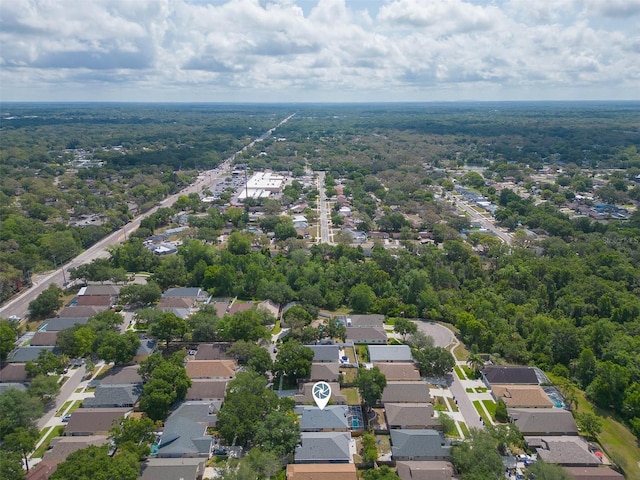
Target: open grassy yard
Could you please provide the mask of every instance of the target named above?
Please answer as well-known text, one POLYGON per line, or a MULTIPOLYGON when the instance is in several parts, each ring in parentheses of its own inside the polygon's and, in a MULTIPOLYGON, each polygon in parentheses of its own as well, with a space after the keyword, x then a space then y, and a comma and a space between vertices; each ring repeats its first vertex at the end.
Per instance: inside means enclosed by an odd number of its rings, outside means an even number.
POLYGON ((491 422, 487 415, 482 407, 481 402, 478 400, 474 400, 473 403, 480 417, 482 417, 486 425, 491 425, 491 422))
POLYGON ((357 375, 358 369, 354 368, 342 368, 344 369, 340 369, 340 372, 343 376, 343 383, 346 384, 352 384, 355 380, 357 375))
POLYGON ((368 347, 369 346, 360 344, 355 346, 359 362, 369 362, 369 354, 368 347))
POLYGON ((346 397, 347 403, 349 405, 360 405, 360 401, 359 394, 357 388, 352 387, 350 388, 341 389, 341 393, 346 397))
POLYGON ((58 436, 61 436, 64 430, 64 426, 60 425, 53 428, 47 435, 45 440, 38 449, 35 450, 31 457, 34 458, 42 458, 44 452, 48 449, 51 439, 58 436))

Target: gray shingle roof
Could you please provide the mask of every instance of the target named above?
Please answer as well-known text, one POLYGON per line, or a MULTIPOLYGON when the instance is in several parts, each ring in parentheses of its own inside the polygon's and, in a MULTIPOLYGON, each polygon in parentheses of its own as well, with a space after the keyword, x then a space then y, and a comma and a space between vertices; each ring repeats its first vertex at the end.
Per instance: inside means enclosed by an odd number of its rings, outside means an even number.
POLYGON ((524 408, 520 409, 516 408, 509 408, 508 411, 509 416, 518 427, 523 435, 578 434, 578 428, 572 414, 566 410, 555 408, 548 408, 544 409, 538 408, 524 408))
POLYGON ((427 402, 431 400, 429 390, 429 386, 426 382, 416 381, 408 381, 406 382, 388 382, 383 392, 381 401, 384 403, 427 402))
POLYGON ((392 454, 395 459, 411 458, 417 460, 421 460, 440 459, 444 457, 449 457, 451 447, 444 445, 445 441, 443 435, 439 432, 434 430, 422 429, 411 430, 407 429, 390 430, 392 449, 392 454))
POLYGON ((370 362, 412 362, 413 360, 410 347, 407 345, 368 345, 370 362))
POLYGON ((387 335, 383 327, 379 327, 346 327, 346 338, 356 343, 361 342, 361 343, 376 342, 387 342, 387 335))
POLYGON ((54 348, 53 346, 39 346, 35 347, 21 347, 15 350, 13 354, 7 359, 8 362, 13 363, 24 363, 29 361, 34 360, 39 356, 41 350, 45 350, 53 352, 54 348))
POLYGON ((139 480, 174 480, 178 479, 189 480, 195 480, 203 476, 205 464, 205 460, 201 458, 181 458, 177 459, 169 458, 150 458, 143 464, 141 474, 139 480))
POLYGON ((321 380, 328 381, 337 381, 339 374, 339 363, 313 363, 310 375, 310 379, 313 381, 317 381, 321 380))
POLYGON ((197 287, 184 287, 180 288, 171 288, 164 292, 162 296, 165 297, 183 297, 187 298, 192 297, 197 297, 201 293, 201 289, 197 287))
POLYGON ((339 362, 339 345, 307 345, 314 353, 313 362, 339 362))
POLYGON ((314 405, 312 406, 304 406, 296 407, 295 412, 301 416, 300 423, 300 427, 301 431, 328 430, 348 430, 348 407, 345 405, 329 405, 322 410, 314 405))
POLYGON ((83 325, 87 323, 89 316, 83 317, 63 317, 46 319, 42 324, 39 329, 43 331, 51 332, 52 331, 60 331, 65 330, 72 327, 77 324, 81 324, 83 325))
POLYGON ((161 441, 158 448, 157 455, 158 458, 167 457, 180 457, 184 456, 188 457, 197 456, 208 457, 214 440, 211 435, 206 435, 206 426, 202 424, 185 417, 170 418, 166 421, 161 441))
POLYGON ((452 480, 454 470, 453 466, 450 462, 442 461, 400 461, 396 463, 398 476, 403 480, 452 480))
POLYGON ((87 408, 104 408, 131 407, 135 405, 142 393, 140 386, 131 384, 123 385, 99 385, 94 392, 94 397, 85 398, 82 405, 87 408))
POLYGON ((295 455, 295 463, 324 463, 328 462, 335 463, 348 463, 351 457, 350 452, 349 445, 351 437, 349 433, 345 432, 301 432, 301 444, 296 448, 295 455))

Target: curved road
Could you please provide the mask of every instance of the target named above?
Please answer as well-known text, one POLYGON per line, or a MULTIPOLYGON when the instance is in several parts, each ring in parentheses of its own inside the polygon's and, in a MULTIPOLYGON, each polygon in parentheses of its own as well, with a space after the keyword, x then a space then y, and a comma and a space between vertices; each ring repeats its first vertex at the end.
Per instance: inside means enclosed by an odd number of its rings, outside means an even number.
MULTIPOLYGON (((65 281, 65 275, 64 270, 82 265, 98 258, 108 257, 107 247, 114 244, 123 243, 127 236, 138 228, 142 220, 154 213, 160 208, 171 206, 180 195, 187 195, 191 193, 197 193, 210 184, 213 178, 224 176, 241 150, 228 158, 215 169, 201 173, 198 180, 181 191, 163 200, 156 206, 135 218, 119 230, 107 236, 80 254, 68 263, 60 268, 35 281, 33 286, 13 298, 0 307, 0 318, 7 318, 15 316, 23 319, 27 316, 28 304, 53 283, 62 286, 65 281)), ((251 141, 243 150, 272 134, 274 130, 292 118, 296 114, 291 114, 265 133, 256 139, 251 141)))
MULTIPOLYGON (((458 408, 463 417, 468 428, 477 428, 482 429, 484 426, 475 407, 467 394, 466 390, 455 372, 450 375, 451 381, 450 389, 456 400, 458 408)), ((414 321, 420 331, 434 339, 435 346, 439 347, 452 349, 460 343, 451 330, 439 324, 423 321, 414 321)))

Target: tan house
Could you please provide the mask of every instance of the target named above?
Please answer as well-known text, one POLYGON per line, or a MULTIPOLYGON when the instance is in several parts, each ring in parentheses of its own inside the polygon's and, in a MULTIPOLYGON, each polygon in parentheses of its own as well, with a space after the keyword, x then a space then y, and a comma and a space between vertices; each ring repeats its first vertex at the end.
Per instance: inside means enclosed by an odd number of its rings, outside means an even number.
POLYGON ((317 480, 327 478, 333 480, 358 480, 355 464, 288 464, 286 473, 288 480, 317 480))
POLYGON ((434 416, 434 409, 432 404, 426 403, 386 403, 385 410, 386 422, 389 429, 425 429, 434 428, 440 424, 434 416))
POLYGON ((507 407, 516 408, 553 408, 553 403, 545 392, 540 386, 534 385, 502 385, 494 384, 491 391, 496 401, 502 400, 507 407))
POLYGON ((377 363, 373 365, 377 366, 387 379, 387 381, 419 381, 421 378, 418 370, 413 363, 377 363))
POLYGON ((187 375, 192 379, 234 379, 237 367, 236 361, 231 360, 189 360, 185 366, 187 375))
POLYGON ((442 461, 398 461, 396 465, 397 467, 397 473, 401 480, 450 480, 453 478, 454 468, 450 462, 442 461))

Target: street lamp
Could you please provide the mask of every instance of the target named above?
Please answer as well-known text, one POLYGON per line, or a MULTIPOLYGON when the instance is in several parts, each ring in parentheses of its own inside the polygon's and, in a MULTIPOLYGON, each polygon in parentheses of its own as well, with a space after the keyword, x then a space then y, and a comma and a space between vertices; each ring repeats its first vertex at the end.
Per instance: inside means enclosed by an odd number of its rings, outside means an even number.
MULTIPOLYGON (((63 276, 63 285, 65 285, 67 284, 66 275, 64 270, 64 266, 65 265, 61 264, 61 269, 63 276)), ((56 256, 54 255, 52 255, 53 260, 55 269, 59 268, 57 266, 56 256)))

